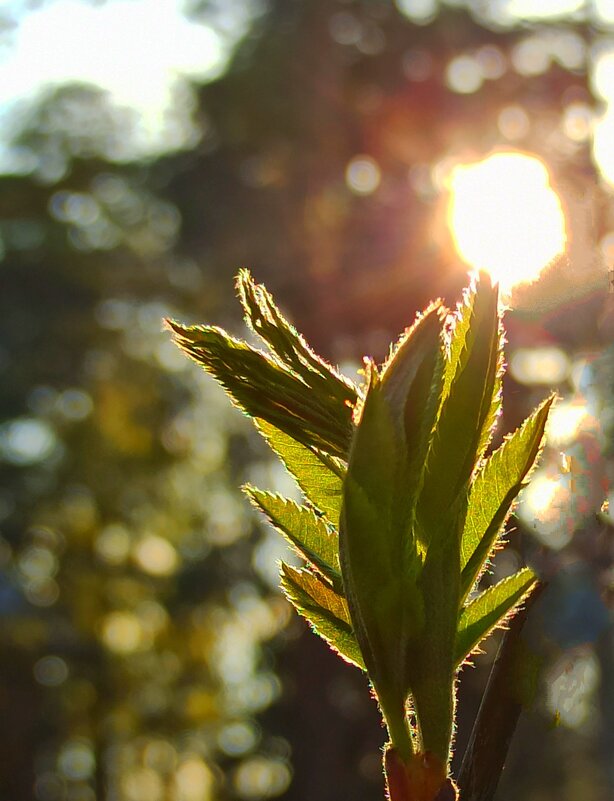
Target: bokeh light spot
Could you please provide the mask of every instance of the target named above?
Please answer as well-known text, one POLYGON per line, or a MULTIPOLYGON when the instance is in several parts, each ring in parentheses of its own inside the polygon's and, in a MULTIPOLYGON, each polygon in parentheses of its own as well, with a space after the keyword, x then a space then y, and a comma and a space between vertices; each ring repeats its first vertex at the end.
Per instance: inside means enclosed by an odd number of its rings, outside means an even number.
POLYGON ((64 683, 68 677, 69 672, 67 664, 62 658, 52 655, 47 655, 38 660, 34 666, 34 675, 37 682, 43 686, 52 687, 57 687, 64 683))
POLYGON ((94 753, 90 743, 84 740, 72 740, 65 744, 58 757, 58 766, 61 773, 67 778, 75 781, 86 780, 93 774, 96 765, 96 761, 94 753))
POLYGON ((234 778, 235 788, 241 797, 247 799, 261 799, 279 796, 286 790, 290 783, 291 777, 290 771, 286 763, 280 760, 268 759, 264 757, 253 757, 243 762, 238 768, 234 778))
POLYGON ((562 349, 554 347, 537 347, 535 348, 519 348, 512 353, 509 366, 511 375, 519 382, 524 384, 549 385, 559 384, 566 380, 570 373, 571 365, 568 356, 562 349))
POLYGON ((154 770, 147 768, 137 768, 132 770, 123 777, 122 782, 122 790, 125 801, 143 801, 143 799, 148 799, 148 801, 162 801, 164 793, 163 785, 160 777, 154 770))
POLYGON ((352 14, 348 12, 338 12, 331 17, 329 24, 329 29, 331 37, 338 43, 346 46, 355 45, 360 41, 361 35, 361 26, 359 20, 352 14))
POLYGON ((503 76, 507 68, 507 64, 504 54, 501 49, 494 45, 485 45, 478 49, 475 55, 475 59, 481 70, 484 79, 489 80, 496 80, 503 76))
POLYGON ((197 756, 192 756, 184 760, 177 770, 175 776, 176 801, 208 801, 213 797, 214 781, 214 775, 205 762, 197 756))
POLYGON ((258 732, 253 723, 246 721, 236 721, 230 723, 222 728, 218 735, 218 744, 221 750, 226 754, 234 757, 244 755, 254 748, 258 741, 258 732))
POLYGON ((128 557, 131 546, 131 540, 129 531, 122 524, 109 524, 99 534, 94 543, 95 550, 100 559, 112 565, 120 565, 124 563, 128 557))
POLYGON ((519 18, 523 18, 532 19, 537 18, 541 19, 551 17, 559 17, 576 12, 584 6, 583 0, 539 0, 539 3, 534 0, 512 0, 508 4, 506 11, 509 14, 519 18))
POLYGON ((550 54, 545 46, 543 41, 537 36, 531 36, 526 38, 513 47, 511 56, 513 65, 517 72, 524 76, 533 76, 546 72, 550 66, 551 60, 550 54))
POLYGON ((119 654, 130 654, 138 650, 143 646, 144 634, 140 619, 135 615, 128 612, 117 611, 109 614, 104 618, 102 625, 102 639, 107 648, 119 654))
POLYGON ((611 102, 614 95, 614 49, 610 50, 608 49, 599 54, 595 63, 591 78, 591 84, 594 91, 599 97, 607 102, 611 102))
POLYGON ((151 575, 158 576, 167 576, 172 574, 176 570, 178 563, 178 559, 177 554, 173 546, 165 539, 159 536, 150 535, 143 538, 136 546, 134 552, 134 558, 136 562, 143 570, 151 575))
POLYGON ((347 165, 345 175, 346 184, 351 191, 358 195, 368 195, 373 193, 379 186, 381 179, 381 171, 375 160, 368 156, 364 155, 360 155, 353 158, 347 165))
POLYGON ((556 404, 550 412, 546 429, 546 436, 549 445, 556 448, 562 447, 574 441, 581 427, 588 415, 586 404, 581 401, 567 401, 556 404))
POLYGON ((478 61, 473 57, 466 55, 462 55, 457 57, 450 62, 446 70, 446 82, 450 89, 458 93, 468 94, 476 92, 482 85, 484 78, 482 70, 478 61))
POLYGON ((563 131, 568 138, 576 142, 583 142, 591 137, 593 126, 594 114, 591 108, 585 103, 572 103, 565 109, 562 122, 563 131))
POLYGON ((83 420, 88 417, 92 410, 93 406, 93 402, 91 396, 82 390, 75 388, 71 388, 62 392, 58 399, 58 408, 61 414, 67 419, 71 421, 78 422, 83 420))
POLYGON ((56 449, 58 444, 54 431, 46 422, 33 418, 19 418, 3 424, 0 428, 0 457, 6 461, 19 466, 28 466, 44 461, 52 455, 56 449))
POLYGON ((559 488, 559 483, 556 479, 543 475, 539 475, 534 477, 528 487, 524 490, 522 498, 525 506, 538 516, 543 514, 550 508, 559 488))
POLYGON ((503 108, 499 114, 497 122, 499 130, 504 137, 512 141, 521 139, 527 136, 530 130, 530 121, 527 112, 519 106, 511 105, 503 108))
POLYGON ((395 3, 401 13, 408 18, 415 24, 427 24, 433 21, 438 11, 438 5, 437 0, 395 0, 395 3))
POLYGON ((560 658, 554 665, 550 671, 549 680, 546 685, 547 689, 547 707, 554 714, 558 714, 559 719, 562 724, 571 728, 576 728, 582 725, 591 713, 591 701, 599 681, 599 666, 594 654, 590 653, 584 653, 571 658, 567 655, 560 658))
POLYGON ((560 549, 566 546, 570 541, 573 535, 573 527, 563 524, 563 509, 569 498, 568 493, 559 479, 542 470, 535 473, 526 489, 522 492, 520 504, 517 511, 518 516, 538 539, 549 548, 560 549))

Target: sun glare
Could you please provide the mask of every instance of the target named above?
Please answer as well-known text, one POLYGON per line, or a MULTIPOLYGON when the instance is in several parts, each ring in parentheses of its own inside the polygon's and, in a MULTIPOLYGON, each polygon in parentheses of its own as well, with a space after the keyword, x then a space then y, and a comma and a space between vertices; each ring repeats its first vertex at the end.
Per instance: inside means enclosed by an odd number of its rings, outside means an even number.
POLYGON ((450 198, 448 212, 448 221, 457 250, 463 260, 476 269, 488 271, 500 285, 502 292, 507 293, 517 284, 536 280, 543 268, 564 251, 566 242, 565 221, 559 197, 550 185, 547 169, 538 158, 518 152, 501 152, 490 156, 483 161, 455 167, 451 172, 449 180, 450 198))

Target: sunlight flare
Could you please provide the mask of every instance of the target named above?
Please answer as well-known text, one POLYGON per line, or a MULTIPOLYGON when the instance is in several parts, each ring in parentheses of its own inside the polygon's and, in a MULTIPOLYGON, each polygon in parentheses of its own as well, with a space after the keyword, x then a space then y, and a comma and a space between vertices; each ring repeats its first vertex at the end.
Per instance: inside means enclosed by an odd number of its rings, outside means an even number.
POLYGON ((564 251, 566 242, 565 220, 560 200, 550 183, 547 169, 538 158, 519 152, 498 152, 479 162, 457 166, 450 172, 449 183, 450 197, 448 211, 448 222, 457 251, 463 260, 474 268, 488 271, 504 293, 509 292, 515 285, 536 280, 543 268, 564 251))

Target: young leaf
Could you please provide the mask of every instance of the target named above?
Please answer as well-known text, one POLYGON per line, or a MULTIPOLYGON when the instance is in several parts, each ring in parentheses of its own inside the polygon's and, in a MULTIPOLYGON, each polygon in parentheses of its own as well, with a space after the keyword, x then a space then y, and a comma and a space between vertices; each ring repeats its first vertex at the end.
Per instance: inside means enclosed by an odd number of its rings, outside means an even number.
POLYGON ((337 591, 342 592, 342 584, 339 564, 338 537, 330 532, 322 519, 317 517, 312 509, 297 505, 294 501, 248 486, 244 490, 252 502, 266 515, 269 520, 289 541, 302 557, 320 573, 332 582, 337 591))
POLYGON ((251 417, 263 419, 305 445, 318 448, 337 457, 347 458, 352 430, 351 419, 353 410, 325 392, 310 389, 303 379, 275 359, 230 336, 224 330, 211 326, 184 326, 174 321, 166 321, 174 333, 176 343, 223 386, 236 405, 251 417))
POLYGON ((281 362, 302 378, 306 384, 321 392, 325 393, 342 405, 347 404, 354 406, 357 399, 357 389, 354 384, 321 359, 307 344, 304 339, 282 315, 264 285, 256 284, 248 270, 241 269, 237 278, 237 289, 245 314, 246 321, 255 334, 264 340, 281 362))
POLYGON ((525 568, 517 573, 502 580, 484 591, 462 609, 459 620, 455 651, 456 663, 460 665, 477 646, 496 626, 500 625, 515 606, 521 602, 534 585, 536 581, 536 576, 529 568, 525 568))
POLYGON ((364 661, 353 633, 346 601, 331 588, 307 570, 300 570, 282 562, 281 585, 287 598, 301 615, 306 618, 316 633, 347 661, 365 671, 364 661))
POLYGON ((279 456, 289 472, 296 480, 305 497, 338 529, 342 500, 342 484, 345 473, 345 466, 339 461, 313 450, 297 441, 282 431, 263 420, 256 420, 256 425, 274 452, 279 456))
POLYGON ((419 636, 424 620, 423 602, 416 582, 422 561, 413 534, 413 513, 437 405, 433 400, 435 373, 442 366, 437 357, 441 344, 441 321, 438 307, 433 307, 409 332, 386 365, 381 380, 373 366, 369 373, 369 384, 352 444, 344 488, 344 499, 340 531, 340 552, 343 578, 355 633, 394 743, 406 755, 412 750, 405 717, 408 644, 419 636), (412 443, 412 452, 408 454, 408 443, 412 443))
POLYGON ((552 395, 538 407, 533 413, 487 460, 475 478, 470 490, 468 510, 461 545, 461 565, 462 569, 461 596, 465 598, 476 581, 496 541, 497 537, 526 478, 538 458, 542 444, 545 426, 553 399, 552 395))
POLYGON ((458 617, 460 589, 460 533, 466 511, 466 497, 462 494, 457 497, 451 510, 441 518, 440 528, 432 530, 429 545, 419 583, 424 602, 425 614, 424 635, 411 654, 409 662, 409 680, 418 718, 421 738, 425 750, 434 753, 444 764, 448 761, 453 732, 455 703, 454 686, 455 663, 454 654, 458 617))
POLYGON ((460 330, 464 332, 464 345, 457 359, 456 369, 443 402, 427 463, 427 470, 418 510, 421 532, 427 546, 431 536, 431 531, 441 524, 442 510, 451 509, 458 495, 466 485, 474 470, 483 436, 484 428, 490 418, 500 360, 500 344, 497 288, 492 287, 487 277, 483 275, 475 288, 471 309, 471 318, 467 328, 461 325, 460 330))
POLYGON ((445 363, 440 323, 446 311, 438 301, 429 307, 415 325, 404 334, 383 367, 381 375, 382 391, 392 415, 395 427, 404 441, 397 479, 396 515, 399 520, 405 516, 412 530, 416 501, 423 484, 426 458, 441 401, 443 377, 445 363), (417 349, 416 341, 420 335, 419 328, 428 329, 430 337, 424 334, 424 340, 430 344, 415 365, 417 349))
MULTIPOLYGON (((464 370, 473 346, 473 339, 475 335, 476 291, 470 289, 464 292, 463 300, 458 306, 452 320, 449 353, 444 377, 443 400, 448 396, 454 378, 464 370)), ((482 440, 480 444, 479 455, 485 450, 501 407, 501 394, 502 376, 504 367, 503 356, 503 330, 499 324, 499 338, 496 371, 492 402, 484 423, 482 440)), ((489 283, 489 278, 485 275, 481 278, 489 283)))

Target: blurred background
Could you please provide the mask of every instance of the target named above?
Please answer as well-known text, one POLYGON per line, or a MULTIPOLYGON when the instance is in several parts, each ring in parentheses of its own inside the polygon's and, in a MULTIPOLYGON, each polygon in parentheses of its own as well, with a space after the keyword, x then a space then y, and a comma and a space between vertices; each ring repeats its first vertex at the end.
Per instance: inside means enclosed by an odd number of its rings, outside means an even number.
MULTIPOLYGON (((286 547, 250 510, 237 489, 245 481, 290 494, 296 490, 219 388, 179 353, 160 324, 163 316, 214 323, 244 334, 232 284, 239 266, 249 266, 315 348, 354 378, 363 354, 383 358, 387 344, 438 294, 454 305, 472 267, 489 269, 501 283, 509 303, 505 409, 497 437, 512 429, 553 388, 561 397, 549 427, 547 451, 511 526, 510 543, 485 581, 500 579, 526 558, 550 583, 529 625, 531 647, 544 662, 539 697, 521 720, 497 798, 501 801, 610 801, 614 796, 613 524, 609 512, 614 456, 614 1, 600 0, 2 0, 0 11, 0 801, 255 801, 259 799, 375 801, 383 797, 379 750, 385 737, 363 676, 336 658, 290 611, 277 589, 277 563, 286 547)), ((457 745, 461 754, 497 647, 497 637, 462 675, 457 745)))

